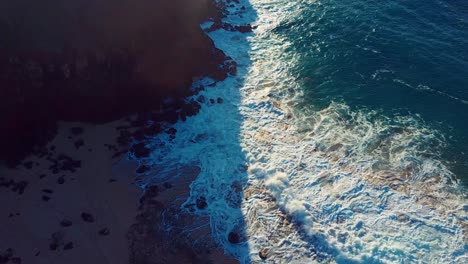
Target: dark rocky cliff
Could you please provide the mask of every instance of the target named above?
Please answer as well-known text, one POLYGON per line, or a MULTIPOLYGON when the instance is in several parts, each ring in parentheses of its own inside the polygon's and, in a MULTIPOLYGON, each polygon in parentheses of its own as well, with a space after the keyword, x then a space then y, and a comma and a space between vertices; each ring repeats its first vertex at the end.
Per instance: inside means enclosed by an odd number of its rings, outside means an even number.
MULTIPOLYGON (((172 120, 176 109, 188 109, 184 98, 191 93, 190 86, 193 80, 202 76, 209 76, 216 80, 223 80, 235 65, 229 64, 223 52, 215 48, 213 43, 198 26, 201 22, 208 19, 219 21, 223 13, 212 0, 46 0, 42 1, 24 0, 6 0, 0 2, 0 158, 12 165, 32 151, 40 149, 55 133, 57 121, 106 122, 120 118, 127 114, 156 110, 166 107, 172 109, 170 115, 172 120), (163 101, 169 97, 173 98, 171 105, 163 105, 163 101)), ((177 115, 185 114, 177 111, 177 115)))

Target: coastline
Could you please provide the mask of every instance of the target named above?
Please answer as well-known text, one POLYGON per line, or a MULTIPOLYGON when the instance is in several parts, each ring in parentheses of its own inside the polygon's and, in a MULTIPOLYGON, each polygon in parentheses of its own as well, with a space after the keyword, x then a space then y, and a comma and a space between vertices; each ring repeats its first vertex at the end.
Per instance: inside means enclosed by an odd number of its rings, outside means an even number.
POLYGON ((443 164, 414 152, 413 135, 419 133, 425 135, 424 126, 405 126, 390 133, 361 113, 349 109, 346 104, 333 103, 326 109, 312 114, 296 112, 284 92, 295 94, 295 82, 287 71, 291 58, 283 58, 289 45, 282 39, 275 39, 277 26, 287 22, 295 8, 281 6, 273 11, 269 2, 255 3, 255 9, 243 6, 249 0, 227 1, 225 17, 210 20, 200 26, 217 54, 223 53, 224 62, 216 70, 223 78, 193 75, 182 90, 172 91, 149 109, 144 106, 132 115, 118 113, 120 120, 108 123, 100 120, 92 124, 59 122, 56 132, 48 135, 52 140, 19 164, 16 169, 0 167, 0 188, 0 196, 9 215, 0 221, 0 236, 14 238, 0 242, 0 263, 106 263, 252 263, 331 262, 342 263, 392 261, 461 261, 466 258, 465 248, 467 237, 465 193, 457 192, 459 183, 451 181, 453 175, 443 164), (386 151, 386 144, 377 144, 372 152, 365 152, 369 142, 401 143, 406 158, 422 159, 424 165, 431 165, 429 173, 394 159, 380 168, 378 151, 386 151), (255 35, 244 34, 252 31, 254 21, 261 21, 255 35), (309 122, 311 117, 316 118, 316 123, 309 122))
MULTIPOLYGON (((200 172, 199 164, 179 164, 163 182, 152 181, 150 185, 139 182, 140 176, 152 168, 137 161, 149 156, 151 150, 145 146, 146 139, 162 133, 175 136, 174 124, 196 114, 207 99, 192 96, 237 73, 236 62, 219 50, 205 32, 219 29, 244 33, 253 31, 250 25, 233 26, 221 21, 225 7, 225 2, 202 1, 200 17, 189 21, 198 29, 187 29, 193 34, 202 36, 194 50, 203 57, 178 60, 169 68, 193 66, 198 69, 187 74, 161 71, 154 78, 162 77, 156 83, 139 75, 127 78, 135 64, 129 64, 129 68, 120 68, 125 79, 108 79, 109 86, 97 87, 113 68, 143 58, 132 51, 110 48, 106 51, 91 46, 65 49, 61 53, 45 51, 15 51, 11 53, 0 42, 0 81, 2 98, 11 100, 2 105, 2 118, 6 120, 0 127, 2 149, 0 153, 0 179, 0 197, 5 204, 0 222, 0 236, 8 239, 0 240, 0 257, 1 263, 170 263, 238 263, 239 261, 228 255, 213 235, 209 216, 196 214, 181 205, 190 197, 190 187, 200 172), (214 23, 210 30, 201 29, 199 24, 208 19, 214 23), (213 83, 197 83, 201 76, 209 78, 213 83), (11 75, 11 69, 19 71, 20 75, 11 75), (39 96, 35 90, 43 89, 44 94, 39 96), (92 87, 83 88, 87 81, 92 87), (98 70, 107 64, 108 69, 98 70), (123 85, 114 85, 123 80, 123 85), (50 79, 52 72, 57 76, 50 79)), ((222 98, 209 99, 209 104, 222 104, 222 98)), ((159 66, 147 70, 158 72, 159 66)), ((4 17, 0 13, 0 27, 4 17)), ((176 6, 185 1, 177 1, 176 6)))
MULTIPOLYGON (((400 253, 411 262, 414 255, 400 250, 402 244, 418 252, 418 256, 425 261, 434 257, 442 259, 462 259, 465 224, 458 221, 464 217, 463 199, 456 194, 450 195, 450 191, 420 188, 427 184, 431 188, 449 187, 438 180, 450 179, 450 172, 440 166, 435 181, 422 181, 417 171, 411 173, 397 160, 392 160, 391 169, 381 171, 373 166, 378 156, 353 148, 356 142, 367 144, 375 139, 398 143, 402 140, 380 132, 380 125, 360 116, 350 124, 344 121, 357 114, 338 104, 332 104, 327 110, 316 113, 294 111, 294 102, 288 95, 295 96, 296 83, 287 70, 293 58, 284 58, 290 45, 281 38, 277 38, 277 27, 288 22, 294 8, 279 5, 272 8, 271 3, 259 1, 250 13, 239 15, 235 7, 226 21, 237 24, 259 21, 257 33, 251 38, 227 29, 210 32, 216 44, 238 63, 238 76, 230 78, 200 93, 205 98, 223 98, 221 105, 202 104, 200 113, 184 122, 174 125, 177 132, 175 138, 155 137, 146 145, 157 146, 150 159, 140 159, 156 167, 160 164, 171 165, 176 160, 201 163, 202 172, 192 185, 187 205, 194 205, 202 196, 208 205, 201 210, 195 209, 196 214, 211 216, 215 239, 230 253, 245 263, 260 261, 297 262, 330 262, 347 263, 396 259, 400 253), (368 127, 376 138, 363 134, 368 127), (435 191, 441 198, 426 195, 435 191), (431 245, 435 239, 442 242, 431 245), (422 236, 415 239, 414 232, 422 236), (311 113, 317 123, 312 122, 311 113), (427 248, 434 249, 429 254, 427 248)), ((412 131, 401 130, 407 140, 413 140, 420 130, 411 126, 412 131)), ((408 144, 402 143, 407 158, 412 155, 408 144)), ((207 30, 214 25, 207 23, 202 26, 207 30)), ((145 178, 149 182, 155 178, 150 174, 145 178)))
POLYGON ((234 259, 224 254, 211 237, 209 218, 192 215, 182 212, 180 206, 189 195, 189 186, 198 175, 199 168, 194 166, 174 171, 174 177, 165 182, 142 189, 136 184, 138 163, 127 159, 125 155, 114 156, 121 150, 116 148, 116 143, 119 136, 119 127, 129 125, 126 120, 100 125, 86 125, 78 123, 61 123, 57 135, 47 146, 49 153, 43 157, 28 157, 18 169, 1 168, 0 174, 9 176, 1 178, 2 191, 0 197, 3 203, 2 214, 0 218, 0 237, 7 238, 0 241, 0 259, 6 263, 97 263, 175 263, 205 263, 206 259, 219 263, 237 263, 234 259), (78 127, 83 133, 74 134, 78 127), (172 225, 171 232, 167 228, 167 223, 172 225), (184 232, 196 228, 197 232, 184 232), (83 143, 77 147, 76 141, 83 143), (17 188, 22 181, 21 188, 17 188))

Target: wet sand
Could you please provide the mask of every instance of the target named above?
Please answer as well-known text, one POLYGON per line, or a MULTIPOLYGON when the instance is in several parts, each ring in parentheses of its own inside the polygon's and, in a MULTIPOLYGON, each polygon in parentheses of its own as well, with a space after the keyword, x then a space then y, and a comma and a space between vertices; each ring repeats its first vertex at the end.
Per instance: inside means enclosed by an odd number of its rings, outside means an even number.
POLYGON ((199 102, 185 98, 206 88, 202 85, 192 88, 192 82, 206 76, 218 81, 236 73, 237 64, 215 47, 213 42, 198 25, 210 18, 214 23, 210 30, 222 28, 233 31, 248 32, 252 30, 250 25, 234 26, 220 22, 226 5, 209 0, 188 1, 184 0, 155 2, 143 0, 131 2, 126 0, 95 3, 79 0, 70 6, 59 4, 57 0, 46 3, 24 1, 0 4, 0 30, 7 38, 0 40, 0 113, 0 181, 0 263, 113 263, 237 263, 225 255, 212 239, 209 218, 194 215, 180 206, 189 194, 191 182, 198 176, 199 170, 197 164, 175 169, 168 182, 158 182, 144 190, 135 184, 136 171, 155 168, 143 168, 125 158, 129 150, 140 158, 150 154, 144 143, 145 137, 161 133, 176 133, 166 126, 196 114, 200 108, 199 102), (112 121, 130 115, 137 115, 136 121, 112 121), (142 143, 129 146, 132 140, 142 143))
POLYGON ((171 180, 149 188, 146 193, 134 183, 137 164, 125 159, 125 154, 114 155, 126 149, 118 149, 116 142, 120 132, 115 128, 126 124, 123 120, 101 125, 86 125, 75 123, 61 123, 56 137, 47 145, 48 153, 42 157, 29 157, 16 169, 0 168, 0 199, 2 203, 0 219, 0 257, 1 263, 116 263, 207 263, 230 263, 232 259, 224 255, 211 238, 209 219, 205 217, 197 217, 179 208, 188 195, 190 184, 199 172, 199 168, 195 165, 175 171, 171 180), (197 227, 197 232, 189 231, 197 227))

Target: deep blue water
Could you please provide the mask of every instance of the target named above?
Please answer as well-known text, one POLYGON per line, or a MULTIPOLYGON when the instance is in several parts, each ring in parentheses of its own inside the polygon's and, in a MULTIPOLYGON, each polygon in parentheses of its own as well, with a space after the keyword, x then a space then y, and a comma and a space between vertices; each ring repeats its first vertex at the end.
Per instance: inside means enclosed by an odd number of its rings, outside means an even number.
POLYGON ((292 42, 291 52, 298 54, 299 62, 292 71, 297 80, 303 84, 305 104, 309 104, 318 109, 325 107, 333 101, 343 102, 355 109, 372 109, 390 117, 396 114, 401 115, 417 116, 424 124, 440 131, 448 143, 444 148, 442 158, 454 173, 466 183, 468 182, 468 22, 468 1, 458 0, 433 0, 417 1, 401 0, 379 1, 349 0, 323 0, 307 4, 298 15, 276 29, 278 34, 283 35, 292 42))

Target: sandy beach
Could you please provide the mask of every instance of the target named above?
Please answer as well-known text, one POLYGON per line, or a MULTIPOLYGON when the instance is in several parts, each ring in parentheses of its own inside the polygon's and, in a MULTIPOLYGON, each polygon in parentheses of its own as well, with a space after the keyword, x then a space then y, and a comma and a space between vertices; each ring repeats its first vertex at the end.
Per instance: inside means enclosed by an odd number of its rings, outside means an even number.
POLYGON ((28 157, 17 169, 0 168, 0 198, 3 203, 0 218, 0 263, 34 263, 38 264, 81 263, 228 263, 233 260, 224 255, 211 238, 209 220, 205 217, 198 217, 181 211, 180 206, 188 195, 190 182, 199 174, 199 169, 196 165, 176 170, 174 179, 151 187, 145 192, 134 184, 138 164, 125 158, 126 154, 114 155, 119 152, 125 153, 125 147, 118 149, 116 141, 119 134, 116 128, 126 124, 123 120, 101 125, 85 125, 77 123, 60 123, 57 136, 47 145, 47 154, 28 157))
POLYGON ((137 160, 128 160, 132 155, 138 159, 148 157, 147 140, 159 133, 167 133, 171 139, 177 132, 171 125, 198 113, 204 100, 186 98, 205 89, 203 84, 192 84, 204 76, 217 82, 237 73, 237 63, 220 51, 199 24, 208 20, 214 22, 209 31, 223 28, 229 31, 252 32, 251 25, 231 25, 221 21, 227 11, 225 3, 208 0, 146 1, 105 1, 97 3, 80 0, 63 3, 57 0, 43 3, 29 1, 0 3, 0 33, 6 37, 0 40, 0 178, 0 263, 66 264, 83 263, 142 264, 165 263, 237 263, 213 242, 209 216, 197 216, 194 210, 181 206, 190 194, 190 185, 200 172, 200 164, 182 165, 175 161, 168 178, 158 181, 158 168, 140 165, 137 160), (139 173, 150 173, 151 185, 142 187, 138 180, 139 173))

